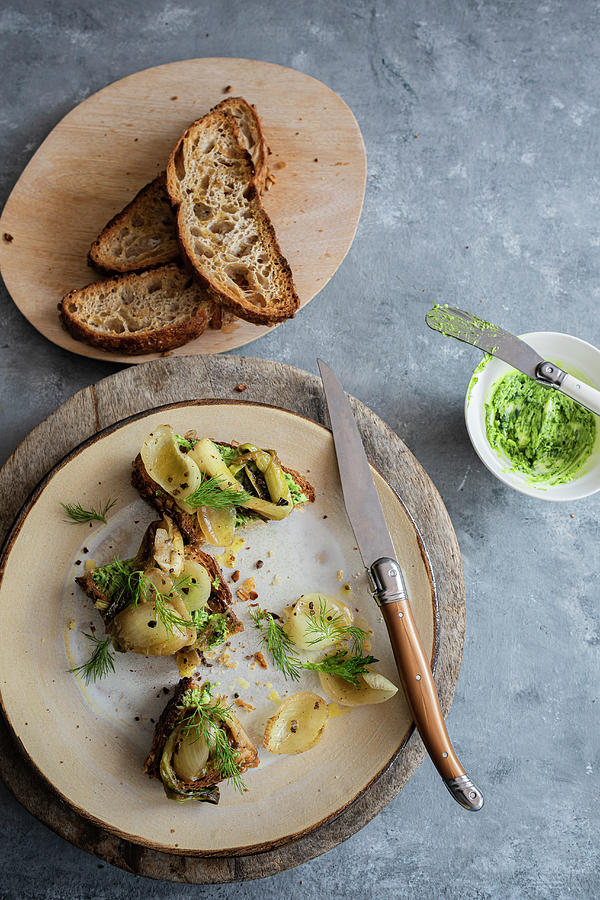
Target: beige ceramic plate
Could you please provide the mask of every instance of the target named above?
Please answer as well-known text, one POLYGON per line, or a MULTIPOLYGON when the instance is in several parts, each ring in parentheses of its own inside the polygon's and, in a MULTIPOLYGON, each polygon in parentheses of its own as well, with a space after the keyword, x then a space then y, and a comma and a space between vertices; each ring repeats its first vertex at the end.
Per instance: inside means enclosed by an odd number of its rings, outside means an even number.
MULTIPOLYGON (((271 152, 269 166, 277 181, 263 198, 284 253, 290 263, 301 302, 304 306, 323 288, 339 266, 352 243, 362 207, 366 175, 366 158, 361 134, 353 114, 343 100, 326 85, 296 70, 255 60, 212 58, 179 61, 145 70, 114 83, 85 100, 63 118, 39 148, 12 191, 0 218, 0 233, 10 234, 11 241, 0 238, 0 266, 6 286, 22 313, 49 341, 88 357, 138 363, 160 354, 133 357, 99 350, 73 339, 60 324, 56 306, 65 293, 102 277, 86 265, 89 247, 107 221, 165 166, 172 147, 188 125, 224 98, 224 87, 231 86, 230 96, 241 95, 257 106, 271 152)), ((210 330, 174 354, 220 353, 249 343, 270 329, 238 320, 220 331, 210 330)))
MULTIPOLYGON (((246 529, 245 542, 234 563, 244 577, 253 573, 262 604, 277 611, 304 592, 319 591, 344 597, 373 630, 372 651, 380 661, 376 669, 399 683, 382 619, 372 601, 343 505, 331 435, 324 427, 286 411, 254 404, 198 401, 147 412, 108 429, 77 448, 43 481, 21 513, 4 550, 0 588, 0 617, 3 623, 3 651, 0 657, 0 688, 4 712, 24 750, 41 773, 77 811, 130 840, 172 852, 191 854, 244 854, 291 841, 334 816, 369 787, 392 760, 411 730, 411 718, 401 691, 387 704, 358 708, 331 718, 321 741, 313 750, 295 757, 272 756, 261 750, 261 766, 246 775, 247 791, 243 796, 224 786, 220 805, 168 802, 158 781, 151 781, 140 772, 156 720, 165 702, 163 687, 175 684, 179 677, 173 662, 119 654, 115 674, 90 689, 67 671, 86 651, 80 631, 94 623, 101 632, 99 616, 72 581, 90 556, 99 564, 112 560, 116 552, 134 550, 147 523, 154 517, 129 484, 130 463, 147 432, 165 422, 182 432, 192 427, 219 440, 241 439, 276 448, 286 464, 307 473, 317 492, 318 501, 282 522, 246 529), (105 527, 65 523, 60 501, 89 503, 111 496, 120 498, 105 527), (266 562, 258 571, 254 565, 259 558, 266 562)), ((397 496, 377 472, 375 480, 407 581, 417 623, 428 655, 433 657, 436 637, 436 607, 433 580, 425 552, 414 525, 397 496)), ((243 603, 234 608, 249 627, 229 649, 236 667, 205 670, 230 697, 235 692, 256 708, 238 715, 256 742, 277 705, 267 695, 274 689, 282 696, 299 688, 279 680, 275 670, 250 669, 244 657, 258 648, 243 603)), ((300 686, 320 690, 315 675, 300 686)))

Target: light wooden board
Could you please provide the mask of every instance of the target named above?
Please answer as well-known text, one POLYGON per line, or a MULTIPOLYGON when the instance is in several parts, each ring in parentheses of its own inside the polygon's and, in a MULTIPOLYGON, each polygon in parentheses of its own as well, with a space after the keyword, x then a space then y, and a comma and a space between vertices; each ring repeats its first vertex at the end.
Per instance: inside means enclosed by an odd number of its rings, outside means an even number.
MULTIPOLYGON (((5 501, 0 513, 0 527, 4 534, 25 499, 44 474, 78 443, 116 421, 158 404, 197 398, 239 399, 235 386, 243 382, 248 386, 242 398, 277 405, 327 423, 320 381, 313 375, 276 363, 245 358, 216 356, 212 358, 168 358, 140 367, 131 367, 75 395, 27 437, 0 471, 0 490, 5 501)), ((22 804, 55 831, 78 846, 128 870, 151 877, 197 883, 214 883, 263 877, 291 867, 331 849, 365 825, 401 790, 425 757, 419 736, 414 732, 386 771, 353 803, 335 819, 297 841, 260 853, 234 857, 196 857, 178 856, 143 847, 113 835, 79 816, 37 775, 21 755, 4 722, 0 726, 0 774, 22 804)), ((381 470, 406 503, 425 541, 436 580, 439 616, 439 642, 435 678, 444 714, 448 712, 458 677, 464 634, 465 597, 458 545, 445 508, 430 479, 399 438, 363 404, 352 399, 353 408, 371 462, 381 470)), ((439 804, 452 802, 440 782, 439 804)))
MULTIPOLYGON (((352 112, 336 93, 320 82, 298 71, 267 63, 243 59, 211 58, 176 62, 144 70, 112 84, 84 101, 61 120, 30 161, 9 197, 0 219, 0 235, 10 234, 12 241, 0 236, 0 272, 18 308, 41 333, 56 344, 86 356, 135 363, 158 357, 159 353, 135 357, 99 350, 73 339, 60 324, 56 306, 66 292, 103 277, 87 266, 88 248, 107 221, 165 166, 169 153, 185 127, 227 96, 240 95, 257 106, 271 152, 269 167, 277 181, 263 197, 283 251, 292 268, 301 304, 306 305, 324 286, 342 262, 352 242, 362 207, 366 175, 366 159, 361 133, 352 112)), ((238 320, 219 331, 212 330, 172 353, 176 355, 219 353, 247 344, 271 329, 238 320)))

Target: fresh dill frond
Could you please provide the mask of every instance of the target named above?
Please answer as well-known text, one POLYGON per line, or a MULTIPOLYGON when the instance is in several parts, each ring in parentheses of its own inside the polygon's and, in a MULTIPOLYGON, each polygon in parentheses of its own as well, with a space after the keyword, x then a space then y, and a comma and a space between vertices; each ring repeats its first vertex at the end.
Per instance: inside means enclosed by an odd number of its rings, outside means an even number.
POLYGON ((327 615, 327 602, 319 596, 319 609, 313 616, 308 616, 306 629, 307 641, 311 646, 326 640, 337 642, 347 640, 352 642, 352 649, 356 655, 362 656, 367 633, 357 625, 347 625, 341 614, 333 615, 327 615))
POLYGON ((243 490, 238 490, 227 487, 221 487, 222 479, 216 475, 203 480, 194 493, 185 498, 185 503, 194 508, 200 507, 223 508, 239 506, 251 499, 251 495, 247 492, 243 490))
POLYGON ((72 523, 79 524, 94 521, 98 521, 106 523, 106 516, 110 509, 114 507, 118 501, 115 499, 110 499, 103 504, 99 503, 98 508, 92 507, 88 510, 83 508, 81 504, 68 504, 60 503, 68 517, 65 521, 71 521, 72 523))
POLYGON ((338 676, 352 684, 358 687, 358 676, 368 671, 368 666, 379 661, 379 660, 370 655, 364 656, 355 656, 343 650, 326 658, 319 662, 307 662, 302 664, 302 668, 321 672, 338 676))
POLYGON ((257 608, 250 611, 250 615, 256 627, 261 633, 261 643, 270 653, 276 666, 283 674, 286 679, 299 680, 301 664, 294 651, 294 645, 280 623, 275 620, 270 612, 257 608))
POLYGON ((185 452, 189 452, 195 445, 199 441, 195 440, 190 440, 178 434, 175 434, 175 438, 176 442, 181 449, 185 452))
POLYGON ((161 623, 169 635, 173 634, 175 630, 187 629, 194 626, 193 621, 183 619, 169 602, 169 595, 165 595, 157 592, 153 601, 156 621, 161 623))
POLYGON ((221 579, 217 574, 211 583, 211 585, 214 590, 218 590, 221 584, 221 579))
POLYGON ((134 571, 129 577, 132 604, 136 605, 140 602, 154 605, 155 620, 163 625, 168 634, 172 635, 176 629, 186 629, 193 626, 193 621, 182 618, 170 602, 175 593, 180 597, 183 589, 191 585, 193 579, 189 576, 185 576, 173 582, 172 586, 168 591, 162 592, 146 574, 141 571, 134 571))
POLYGON ((193 742, 203 739, 214 757, 217 770, 222 777, 230 781, 236 790, 243 793, 245 786, 239 770, 240 752, 230 746, 227 734, 223 726, 231 722, 231 706, 224 705, 220 698, 212 698, 212 685, 207 681, 202 687, 189 690, 184 693, 178 707, 190 713, 181 720, 182 735, 193 742))
POLYGON ((114 656, 111 647, 111 640, 108 636, 103 641, 91 634, 84 633, 85 637, 92 642, 95 646, 90 658, 86 663, 80 665, 69 669, 72 674, 81 674, 86 684, 98 680, 115 671, 114 660, 114 656))

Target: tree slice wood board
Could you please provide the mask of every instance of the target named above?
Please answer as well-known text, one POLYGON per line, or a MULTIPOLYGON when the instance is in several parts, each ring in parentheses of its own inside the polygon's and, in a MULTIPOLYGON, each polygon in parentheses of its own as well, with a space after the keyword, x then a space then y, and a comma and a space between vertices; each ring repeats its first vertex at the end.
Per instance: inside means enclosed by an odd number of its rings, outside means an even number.
MULTIPOLYGON (((238 399, 237 385, 246 384, 243 399, 276 405, 327 425, 325 406, 319 378, 283 364, 242 357, 216 356, 207 361, 203 357, 166 358, 141 367, 131 367, 77 393, 31 433, 15 451, 0 472, 0 486, 5 502, 0 514, 0 528, 5 535, 22 504, 46 472, 82 441, 125 417, 164 403, 198 399, 238 399)), ((0 726, 0 774, 15 796, 32 814, 75 845, 127 870, 148 877, 192 883, 217 883, 261 878, 300 864, 331 849, 360 829, 393 799, 417 770, 425 755, 420 738, 414 731, 386 770, 366 791, 336 818, 296 841, 257 854, 202 857, 165 853, 127 841, 82 818, 56 794, 24 758, 4 721, 0 726)), ((427 475, 397 435, 367 407, 351 397, 352 405, 370 460, 403 499, 422 535, 436 580, 439 621, 439 639, 435 678, 444 714, 449 711, 459 672, 465 628, 465 599, 460 556, 453 528, 440 496, 427 475)), ((440 803, 445 802, 445 792, 440 792, 440 803)))
MULTIPOLYGON (((72 338, 58 320, 57 305, 66 292, 106 277, 87 266, 88 248, 107 222, 147 183, 165 168, 169 153, 186 127, 227 96, 240 95, 257 106, 270 149, 269 168, 275 179, 263 202, 272 220, 284 254, 290 263, 302 307, 326 285, 348 252, 359 221, 366 179, 366 157, 360 129, 350 109, 336 93, 319 81, 296 70, 255 60, 211 58, 178 61, 142 71, 107 86, 78 105, 57 124, 30 161, 11 193, 0 219, 0 246, 0 269, 9 293, 25 317, 51 342, 85 356, 121 362, 143 362, 161 355, 130 356, 98 349, 72 338)), ((221 353, 251 342, 271 329, 236 319, 219 330, 209 329, 195 340, 171 352, 176 355, 221 353)))

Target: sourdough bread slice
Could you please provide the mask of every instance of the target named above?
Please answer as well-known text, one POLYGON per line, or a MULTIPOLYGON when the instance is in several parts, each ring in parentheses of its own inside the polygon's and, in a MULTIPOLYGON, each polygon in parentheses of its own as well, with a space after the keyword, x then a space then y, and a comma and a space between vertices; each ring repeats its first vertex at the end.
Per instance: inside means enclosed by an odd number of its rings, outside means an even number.
POLYGON ((220 301, 231 308, 239 317, 258 324, 272 325, 294 316, 299 304, 290 268, 279 247, 273 226, 260 201, 255 182, 252 161, 240 142, 240 132, 234 118, 221 110, 214 110, 190 126, 177 143, 167 164, 167 189, 173 205, 177 207, 177 230, 182 253, 202 280, 220 295, 220 301))
POLYGON ((163 172, 143 188, 133 200, 107 224, 92 245, 89 252, 89 261, 98 268, 105 271, 122 273, 140 270, 166 264, 178 258, 178 252, 175 218, 166 189, 165 173, 163 172))
MULTIPOLYGON (((141 270, 175 261, 179 254, 175 217, 166 188, 165 172, 163 172, 144 187, 128 205, 109 221, 92 245, 89 252, 89 262, 103 271, 121 273, 141 270)), ((255 171, 255 179, 258 191, 263 191, 267 173, 267 148, 260 121, 255 109, 241 97, 224 99, 215 109, 227 112, 235 118, 239 128, 241 142, 251 155, 255 171)))
POLYGON ((214 295, 175 263, 145 272, 125 274, 72 291, 66 295, 58 306, 60 318, 73 337, 94 346, 133 355, 169 350, 180 346, 202 334, 210 322, 217 307, 214 295))

